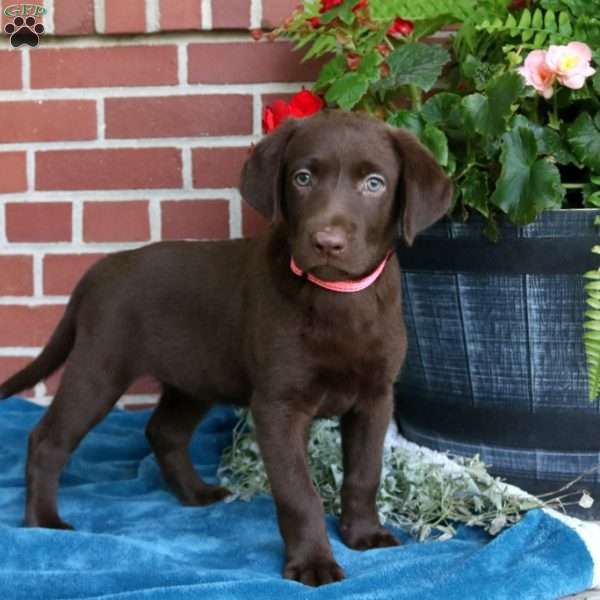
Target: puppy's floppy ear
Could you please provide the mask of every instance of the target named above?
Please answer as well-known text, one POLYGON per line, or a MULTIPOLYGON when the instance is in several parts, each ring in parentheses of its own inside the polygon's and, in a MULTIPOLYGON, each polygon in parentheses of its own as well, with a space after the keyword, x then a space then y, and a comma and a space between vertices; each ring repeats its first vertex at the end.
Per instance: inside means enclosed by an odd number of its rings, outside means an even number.
POLYGON ((284 156, 287 145, 297 127, 297 121, 289 117, 274 131, 260 141, 252 150, 242 170, 240 190, 243 198, 269 221, 275 221, 278 217, 280 212, 283 190, 283 180, 284 156))
POLYGON ((410 247, 416 235, 440 219, 450 208, 453 192, 452 183, 431 154, 419 141, 414 135, 405 130, 395 129, 392 134, 397 153, 398 152, 401 170, 397 193, 400 197, 401 209, 400 233, 410 247))

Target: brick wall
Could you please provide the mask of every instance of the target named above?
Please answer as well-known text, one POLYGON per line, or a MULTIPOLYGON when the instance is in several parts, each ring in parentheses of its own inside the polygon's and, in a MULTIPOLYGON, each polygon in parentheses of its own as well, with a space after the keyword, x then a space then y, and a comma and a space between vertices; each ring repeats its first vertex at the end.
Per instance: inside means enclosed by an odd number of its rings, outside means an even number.
MULTIPOLYGON (((260 139, 262 105, 276 96, 293 93, 315 78, 315 66, 302 65, 287 43, 254 42, 249 30, 271 27, 292 11, 297 0, 124 0, 37 0, 49 10, 42 20, 47 31, 37 48, 12 48, 7 35, 0 35, 0 380, 38 354, 62 313, 75 282, 89 265, 106 253, 165 239, 190 238, 213 239, 251 235, 265 225, 242 202, 237 187, 240 169, 250 144, 260 139)), ((56 388, 56 376, 29 393, 36 402, 46 403, 56 388)), ((129 391, 145 402, 156 386, 144 381, 129 391)))

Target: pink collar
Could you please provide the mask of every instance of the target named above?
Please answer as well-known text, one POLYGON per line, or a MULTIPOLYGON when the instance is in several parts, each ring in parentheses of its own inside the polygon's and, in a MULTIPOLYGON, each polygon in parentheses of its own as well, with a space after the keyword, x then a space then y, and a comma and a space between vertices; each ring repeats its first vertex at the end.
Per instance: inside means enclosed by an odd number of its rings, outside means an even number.
POLYGON ((311 274, 305 274, 297 265, 293 257, 291 258, 290 267, 293 273, 300 277, 305 277, 307 280, 320 287, 330 291, 346 293, 353 293, 361 291, 369 287, 379 278, 393 253, 391 249, 382 261, 372 273, 358 280, 326 281, 318 278, 311 274))

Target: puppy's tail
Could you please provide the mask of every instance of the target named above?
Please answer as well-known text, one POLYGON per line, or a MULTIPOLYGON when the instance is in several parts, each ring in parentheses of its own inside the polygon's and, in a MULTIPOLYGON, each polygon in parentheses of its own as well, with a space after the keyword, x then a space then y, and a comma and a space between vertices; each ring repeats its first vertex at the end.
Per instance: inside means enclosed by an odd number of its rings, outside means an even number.
POLYGON ((65 313, 41 354, 27 366, 0 385, 0 401, 17 393, 34 386, 40 381, 55 372, 66 360, 74 344, 76 327, 77 298, 78 294, 74 294, 66 309, 65 313))

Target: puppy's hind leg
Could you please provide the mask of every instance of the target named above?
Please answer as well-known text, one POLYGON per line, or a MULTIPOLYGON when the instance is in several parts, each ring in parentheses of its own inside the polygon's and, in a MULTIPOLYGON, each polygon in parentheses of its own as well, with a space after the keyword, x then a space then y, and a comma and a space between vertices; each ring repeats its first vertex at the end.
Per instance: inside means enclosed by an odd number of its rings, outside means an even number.
POLYGON ((159 404, 149 421, 146 430, 146 435, 155 455, 164 479, 183 504, 201 506, 220 501, 230 493, 226 488, 216 485, 208 485, 196 472, 189 454, 189 444, 196 427, 212 406, 212 403, 193 398, 173 387, 164 384, 159 404))
POLYGON ((42 527, 56 529, 73 529, 70 525, 62 520, 58 514, 57 501, 58 483, 63 467, 86 433, 105 417, 127 387, 126 383, 117 384, 109 375, 94 368, 97 363, 89 359, 88 366, 76 365, 68 363, 56 396, 45 414, 30 435, 29 442, 27 468, 27 493, 25 525, 32 527, 42 527))

